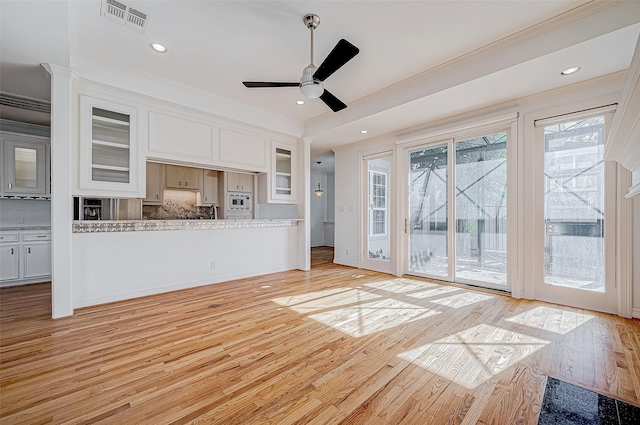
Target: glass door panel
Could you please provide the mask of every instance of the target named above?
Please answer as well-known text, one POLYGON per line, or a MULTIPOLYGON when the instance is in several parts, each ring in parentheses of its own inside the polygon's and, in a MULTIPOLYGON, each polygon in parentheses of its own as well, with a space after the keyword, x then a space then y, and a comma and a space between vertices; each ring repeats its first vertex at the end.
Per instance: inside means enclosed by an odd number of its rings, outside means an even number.
POLYGON ((362 228, 363 242, 363 249, 361 255, 360 263, 363 268, 388 273, 393 273, 392 254, 395 245, 392 240, 391 205, 391 197, 392 153, 382 153, 363 157, 362 180, 364 189, 361 198, 364 223, 362 228))
POLYGON ((438 277, 449 277, 448 264, 448 188, 448 143, 436 145, 409 151, 409 218, 407 223, 409 238, 409 258, 408 271, 438 277))
POLYGON ((544 128, 545 142, 544 169, 545 192, 544 198, 545 241, 544 256, 545 284, 603 292, 605 288, 604 209, 604 136, 605 116, 600 116, 548 126, 544 128))
POLYGON ((455 142, 456 156, 455 178, 456 182, 455 217, 455 280, 479 282, 482 286, 497 285, 507 286, 507 133, 500 133, 491 135, 455 142))

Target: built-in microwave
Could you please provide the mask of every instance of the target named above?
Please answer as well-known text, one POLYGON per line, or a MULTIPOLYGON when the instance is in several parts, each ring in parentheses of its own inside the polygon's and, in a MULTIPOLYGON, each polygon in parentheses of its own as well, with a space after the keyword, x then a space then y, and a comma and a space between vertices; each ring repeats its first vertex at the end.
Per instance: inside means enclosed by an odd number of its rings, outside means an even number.
POLYGON ((252 208, 252 203, 251 194, 229 193, 228 196, 227 210, 234 211, 250 211, 252 208))

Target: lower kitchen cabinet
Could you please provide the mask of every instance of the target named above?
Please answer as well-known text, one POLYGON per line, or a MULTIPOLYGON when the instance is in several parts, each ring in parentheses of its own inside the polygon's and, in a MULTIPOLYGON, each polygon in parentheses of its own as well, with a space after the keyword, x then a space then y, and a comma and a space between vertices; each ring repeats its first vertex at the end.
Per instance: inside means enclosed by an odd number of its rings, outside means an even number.
POLYGON ((51 231, 21 230, 22 231, 0 232, 0 282, 4 285, 8 285, 48 281, 51 277, 51 231))
POLYGON ((0 245, 0 281, 15 280, 20 278, 19 257, 19 245, 10 244, 0 245))
POLYGON ((47 276, 51 276, 51 242, 47 243, 38 243, 28 244, 23 246, 24 262, 24 278, 31 278, 47 276))

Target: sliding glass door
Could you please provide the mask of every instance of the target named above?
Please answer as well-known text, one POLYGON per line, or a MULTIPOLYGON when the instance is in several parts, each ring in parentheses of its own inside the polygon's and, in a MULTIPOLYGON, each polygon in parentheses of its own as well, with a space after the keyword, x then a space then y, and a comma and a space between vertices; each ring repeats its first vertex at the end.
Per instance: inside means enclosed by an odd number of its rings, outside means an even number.
POLYGON ((409 215, 407 230, 409 243, 407 271, 411 274, 505 290, 510 289, 507 273, 507 131, 469 138, 451 139, 447 141, 428 145, 409 151, 409 215))

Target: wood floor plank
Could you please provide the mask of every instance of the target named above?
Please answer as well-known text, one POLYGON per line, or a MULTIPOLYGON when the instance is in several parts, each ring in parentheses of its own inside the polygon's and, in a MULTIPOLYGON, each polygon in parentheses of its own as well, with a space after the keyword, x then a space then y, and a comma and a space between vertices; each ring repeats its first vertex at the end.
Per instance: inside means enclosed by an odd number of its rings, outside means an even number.
POLYGON ((315 247, 311 272, 292 271, 216 284, 76 310, 74 317, 52 320, 50 284, 0 288, 0 424, 254 424, 329 425, 346 424, 536 424, 548 375, 640 406, 640 322, 574 308, 511 298, 498 293, 409 277, 402 278, 333 264, 333 250, 315 247))

